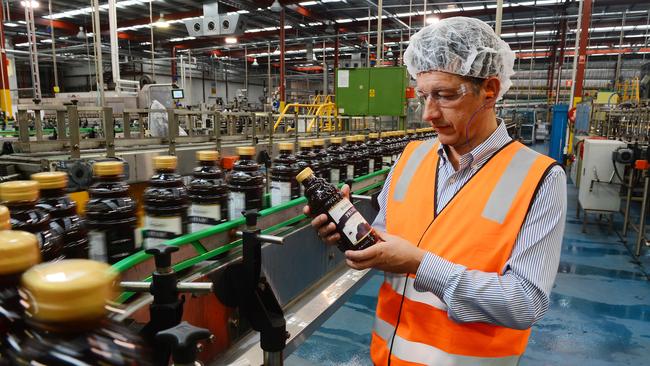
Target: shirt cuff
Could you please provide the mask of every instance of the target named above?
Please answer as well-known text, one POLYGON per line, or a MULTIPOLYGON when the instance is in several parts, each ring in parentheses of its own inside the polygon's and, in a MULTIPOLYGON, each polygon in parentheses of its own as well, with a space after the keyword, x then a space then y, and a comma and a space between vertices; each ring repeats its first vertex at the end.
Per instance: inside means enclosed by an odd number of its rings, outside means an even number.
POLYGON ((444 292, 449 279, 454 272, 456 264, 449 261, 432 253, 428 252, 425 255, 418 268, 414 282, 414 289, 419 292, 431 292, 438 297, 442 299, 444 296, 444 292))

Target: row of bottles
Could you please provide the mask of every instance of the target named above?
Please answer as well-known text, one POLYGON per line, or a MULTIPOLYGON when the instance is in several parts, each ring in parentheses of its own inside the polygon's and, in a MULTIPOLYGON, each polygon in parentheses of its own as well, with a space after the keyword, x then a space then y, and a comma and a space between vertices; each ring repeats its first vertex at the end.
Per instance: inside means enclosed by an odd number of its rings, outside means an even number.
POLYGON ((104 263, 81 259, 69 259, 40 264, 41 255, 38 236, 24 231, 0 230, 0 365, 108 365, 121 366, 152 365, 151 352, 143 340, 129 329, 109 319, 106 304, 113 296, 113 288, 117 273, 104 263))

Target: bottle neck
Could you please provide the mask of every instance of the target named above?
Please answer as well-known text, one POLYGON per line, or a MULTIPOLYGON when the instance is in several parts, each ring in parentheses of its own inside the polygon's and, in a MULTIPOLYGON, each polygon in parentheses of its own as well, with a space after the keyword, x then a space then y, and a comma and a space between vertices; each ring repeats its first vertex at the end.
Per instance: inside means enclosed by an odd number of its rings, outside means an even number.
POLYGON ((66 195, 66 193, 65 188, 54 188, 52 189, 41 189, 40 191, 41 197, 46 198, 62 197, 66 195))
POLYGON ((63 334, 80 333, 88 332, 100 328, 105 320, 104 316, 88 319, 74 319, 59 323, 55 322, 48 322, 31 319, 27 321, 32 327, 47 331, 53 333, 63 334))
POLYGON ((124 179, 124 175, 105 175, 101 176, 96 176, 95 179, 98 182, 118 182, 123 180, 124 179))
POLYGON ((15 288, 19 286, 20 286, 21 277, 23 272, 20 272, 16 273, 1 275, 0 278, 0 290, 15 288))
POLYGON ((252 155, 239 155, 239 160, 252 160, 252 155))
POLYGON ((199 163, 200 166, 217 166, 217 165, 216 161, 211 161, 213 160, 208 161, 204 161, 200 160, 199 163))
POLYGON ((4 203, 12 212, 12 209, 24 209, 22 210, 34 208, 37 203, 37 201, 8 201, 4 203))
POLYGON ((155 170, 155 172, 159 174, 173 174, 175 173, 175 169, 165 168, 160 168, 155 170))

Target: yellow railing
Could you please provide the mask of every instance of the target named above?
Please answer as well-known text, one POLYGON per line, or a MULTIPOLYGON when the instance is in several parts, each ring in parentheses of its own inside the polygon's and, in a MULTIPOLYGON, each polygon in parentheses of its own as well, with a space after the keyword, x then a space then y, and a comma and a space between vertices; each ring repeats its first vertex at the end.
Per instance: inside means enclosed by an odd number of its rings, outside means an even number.
MULTIPOLYGON (((331 95, 317 95, 315 96, 310 96, 309 103, 290 103, 285 105, 274 125, 274 133, 278 128, 282 122, 291 112, 311 118, 307 127, 307 131, 311 131, 316 123, 319 122, 319 129, 322 131, 333 131, 337 129, 335 122, 337 119, 337 111, 336 106, 331 95)), ((289 132, 293 129, 289 127, 285 130, 289 132)), ((342 128, 339 124, 338 129, 342 128)))

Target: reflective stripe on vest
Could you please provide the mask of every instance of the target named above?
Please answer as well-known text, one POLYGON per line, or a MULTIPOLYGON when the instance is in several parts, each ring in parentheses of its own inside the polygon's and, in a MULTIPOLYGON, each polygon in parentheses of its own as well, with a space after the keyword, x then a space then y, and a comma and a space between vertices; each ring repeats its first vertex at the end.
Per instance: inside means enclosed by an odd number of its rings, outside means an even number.
POLYGON ((521 187, 531 167, 540 154, 530 149, 519 149, 515 154, 501 178, 492 192, 488 201, 481 215, 485 218, 502 224, 507 214, 510 210, 513 200, 521 187))
POLYGON ((396 329, 390 324, 376 317, 374 327, 374 334, 385 341, 388 348, 391 348, 392 342, 392 355, 397 358, 403 361, 425 365, 446 366, 514 366, 518 364, 520 356, 496 357, 479 357, 458 355, 447 353, 433 346, 422 343, 409 341, 397 335, 393 338, 396 329))
POLYGON ((403 201, 405 198, 406 192, 420 164, 435 145, 436 145, 437 139, 430 139, 418 145, 410 156, 402 173, 399 177, 396 184, 396 188, 394 192, 393 199, 397 201, 403 201))
POLYGON ((414 289, 414 278, 403 274, 386 273, 385 274, 385 281, 396 293, 400 294, 404 293, 405 297, 413 301, 423 303, 434 307, 443 311, 447 311, 447 306, 443 301, 431 292, 420 292, 414 289))

